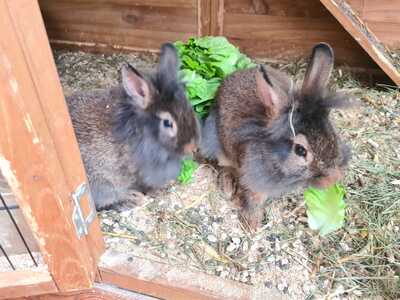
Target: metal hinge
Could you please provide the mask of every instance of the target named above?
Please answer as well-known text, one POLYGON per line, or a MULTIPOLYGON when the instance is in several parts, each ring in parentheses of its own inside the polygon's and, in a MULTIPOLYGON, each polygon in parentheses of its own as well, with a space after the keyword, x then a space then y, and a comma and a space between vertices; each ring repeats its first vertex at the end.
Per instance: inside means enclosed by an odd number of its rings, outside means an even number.
POLYGON ((74 203, 74 207, 72 217, 79 239, 84 235, 88 235, 88 228, 95 218, 96 214, 96 209, 93 201, 87 183, 82 183, 75 191, 72 195, 72 198, 74 203), (81 207, 81 199, 87 192, 89 201, 90 208, 90 212, 86 220, 84 217, 83 211, 81 207))

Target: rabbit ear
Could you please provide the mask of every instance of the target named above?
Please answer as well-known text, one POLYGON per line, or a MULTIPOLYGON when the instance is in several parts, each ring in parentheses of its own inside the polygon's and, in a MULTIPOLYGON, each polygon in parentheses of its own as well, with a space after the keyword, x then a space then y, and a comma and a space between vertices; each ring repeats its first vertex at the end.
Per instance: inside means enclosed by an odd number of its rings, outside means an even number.
POLYGON ((267 73, 276 92, 277 92, 278 89, 281 93, 285 93, 288 94, 293 91, 291 90, 294 88, 294 84, 292 80, 288 75, 283 72, 271 67, 267 65, 263 65, 263 67, 266 73, 267 73))
POLYGON ((334 54, 332 49, 329 44, 325 43, 318 43, 313 49, 310 62, 307 69, 303 83, 302 88, 302 95, 310 95, 326 87, 333 69, 334 59, 334 54))
POLYGON ((168 83, 177 79, 177 74, 179 67, 179 60, 178 56, 177 51, 173 44, 169 43, 164 43, 161 48, 160 60, 158 70, 158 75, 161 83, 162 82, 168 83))
POLYGON ((133 100, 134 104, 142 109, 146 109, 150 103, 150 98, 149 87, 146 81, 138 71, 134 67, 129 64, 123 66, 121 71, 122 77, 122 84, 125 91, 129 97, 133 100))
POLYGON ((271 81, 265 69, 261 64, 256 74, 256 78, 257 92, 259 97, 263 104, 268 110, 271 114, 272 119, 280 115, 281 110, 285 105, 285 101, 280 96, 274 89, 271 81))

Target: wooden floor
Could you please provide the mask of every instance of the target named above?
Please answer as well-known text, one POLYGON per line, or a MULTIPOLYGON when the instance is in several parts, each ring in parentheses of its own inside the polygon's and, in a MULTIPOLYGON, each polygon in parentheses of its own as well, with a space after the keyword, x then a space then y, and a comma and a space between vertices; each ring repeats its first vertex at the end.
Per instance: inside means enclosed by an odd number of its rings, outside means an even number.
MULTIPOLYGON (((161 298, 155 298, 150 296, 135 292, 129 291, 122 289, 106 284, 96 283, 94 287, 89 290, 85 290, 69 293, 47 294, 35 296, 19 298, 15 298, 15 300, 158 300, 161 298)), ((0 296, 0 299, 5 299, 0 296)))
POLYGON ((98 283, 96 285, 97 288, 101 288, 103 291, 107 291, 111 293, 122 296, 129 296, 131 300, 157 300, 161 298, 156 298, 151 296, 126 290, 117 288, 106 284, 98 283))

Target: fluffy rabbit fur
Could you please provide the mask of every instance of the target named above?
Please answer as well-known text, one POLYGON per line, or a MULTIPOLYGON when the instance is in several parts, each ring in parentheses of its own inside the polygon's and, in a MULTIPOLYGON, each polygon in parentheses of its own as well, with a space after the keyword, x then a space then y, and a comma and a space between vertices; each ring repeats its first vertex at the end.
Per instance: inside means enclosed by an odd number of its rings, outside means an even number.
POLYGON ((122 84, 113 88, 74 94, 66 99, 90 184, 92 196, 98 209, 114 206, 120 209, 134 204, 134 196, 138 195, 137 191, 144 193, 152 189, 156 189, 175 179, 179 173, 181 161, 184 156, 193 152, 198 144, 200 136, 200 130, 199 123, 185 95, 184 87, 177 78, 179 63, 176 50, 172 44, 164 44, 161 49, 160 62, 156 73, 148 76, 142 74, 130 65, 126 65, 121 69, 122 84))
POLYGON ((298 87, 294 86, 291 79, 281 72, 270 67, 265 66, 239 71, 226 78, 220 88, 215 107, 203 125, 203 141, 201 147, 202 154, 208 158, 218 160, 220 165, 233 167, 238 178, 240 206, 242 210, 242 214, 253 228, 259 227, 263 217, 263 206, 267 197, 276 197, 300 187, 312 186, 327 187, 342 177, 350 157, 350 149, 341 143, 329 119, 330 109, 344 107, 348 102, 346 96, 329 90, 327 85, 333 66, 333 51, 329 45, 322 43, 315 46, 302 85, 298 87))

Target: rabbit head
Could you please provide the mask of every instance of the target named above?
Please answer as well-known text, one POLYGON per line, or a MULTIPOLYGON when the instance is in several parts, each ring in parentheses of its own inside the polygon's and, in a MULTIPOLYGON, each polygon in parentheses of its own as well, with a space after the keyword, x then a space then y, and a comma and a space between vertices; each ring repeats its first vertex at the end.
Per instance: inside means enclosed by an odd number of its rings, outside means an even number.
POLYGON ((290 191, 295 187, 305 187, 309 185, 322 188, 333 184, 342 178, 350 157, 350 148, 341 142, 329 118, 330 110, 344 107, 349 103, 346 95, 330 91, 327 87, 328 81, 332 71, 334 58, 333 51, 328 44, 320 43, 315 46, 301 87, 295 87, 290 79, 277 71, 261 66, 256 73, 256 82, 258 97, 264 107, 268 118, 267 124, 257 121, 251 127, 251 132, 242 132, 241 136, 248 136, 250 146, 246 148, 242 168, 242 181, 254 191, 265 192, 272 196, 277 196, 290 191))
POLYGON ((191 106, 186 97, 183 84, 178 80, 179 60, 175 47, 171 43, 162 44, 159 64, 156 73, 151 76, 146 76, 142 74, 130 65, 124 65, 121 71, 122 86, 125 93, 125 97, 115 118, 115 130, 116 136, 120 139, 125 140, 131 136, 140 134, 147 139, 146 145, 150 147, 150 141, 154 149, 144 149, 144 151, 151 151, 155 152, 162 151, 178 156, 190 154, 196 149, 200 137, 199 122, 196 117, 191 106))

